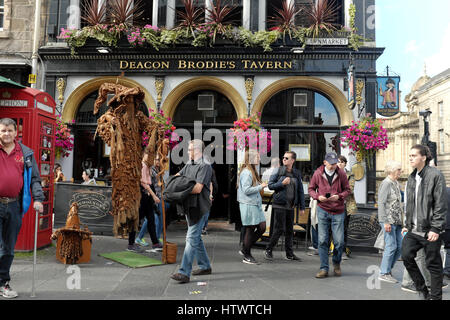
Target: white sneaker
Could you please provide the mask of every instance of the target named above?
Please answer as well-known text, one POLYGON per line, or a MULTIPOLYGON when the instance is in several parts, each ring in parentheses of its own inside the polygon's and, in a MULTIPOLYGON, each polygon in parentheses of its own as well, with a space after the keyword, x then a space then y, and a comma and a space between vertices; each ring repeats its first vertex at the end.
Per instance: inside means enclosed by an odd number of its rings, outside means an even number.
POLYGON ((379 276, 379 280, 391 283, 398 283, 398 281, 394 278, 393 278, 391 274, 382 274, 379 276))
POLYGON ((10 299, 11 298, 16 298, 18 295, 19 294, 15 291, 11 289, 8 282, 1 286, 0 287, 0 294, 2 297, 10 299))

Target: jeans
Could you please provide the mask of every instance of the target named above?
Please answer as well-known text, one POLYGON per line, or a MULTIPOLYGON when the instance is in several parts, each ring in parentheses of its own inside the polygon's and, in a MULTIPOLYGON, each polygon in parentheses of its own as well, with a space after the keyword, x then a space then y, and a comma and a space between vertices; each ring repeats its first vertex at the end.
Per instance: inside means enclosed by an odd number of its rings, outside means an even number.
MULTIPOLYGON (((162 209, 162 205, 161 201, 158 205, 158 210, 159 214, 155 212, 154 216, 155 220, 155 226, 156 238, 159 240, 161 237, 162 232, 163 234, 163 222, 162 209)), ((139 239, 143 239, 145 235, 145 231, 147 230, 147 225, 148 221, 147 218, 145 218, 142 226, 137 238, 139 239)), ((166 216, 167 218, 167 210, 169 209, 170 205, 169 203, 165 202, 165 206, 166 216)))
POLYGON ((186 244, 183 255, 181 266, 178 272, 189 277, 191 273, 194 260, 196 257, 199 268, 203 270, 211 268, 210 262, 207 253, 206 249, 202 240, 202 229, 205 223, 207 218, 207 214, 204 214, 197 223, 193 225, 188 227, 186 238, 186 244))
POLYGON ((20 211, 20 205, 18 201, 14 201, 7 204, 0 204, 0 285, 4 285, 5 283, 10 281, 10 270, 14 257, 14 250, 18 235, 22 225, 22 215, 20 211))
MULTIPOLYGON (((396 262, 401 255, 402 242, 403 238, 401 233, 402 227, 399 225, 395 225, 391 224, 391 232, 384 232, 385 250, 384 248, 383 257, 381 262, 380 273, 383 274, 390 274, 396 262)), ((382 229, 384 229, 384 223, 380 223, 382 229)))
POLYGON ((324 270, 328 272, 329 268, 329 230, 331 226, 335 251, 334 252, 332 259, 334 265, 339 265, 341 261, 342 255, 344 248, 344 225, 345 213, 337 214, 331 214, 327 212, 318 206, 317 208, 318 226, 318 238, 319 248, 318 248, 320 260, 320 270, 324 270))
MULTIPOLYGON (((421 272, 424 277, 426 286, 429 287, 431 286, 431 277, 429 272, 427 268, 426 269, 425 254, 424 249, 421 249, 417 252, 415 260, 421 272)), ((402 285, 403 286, 410 286, 414 285, 414 282, 405 267, 405 269, 403 274, 402 285)))
POLYGON ((294 209, 273 208, 274 220, 274 231, 272 235, 269 243, 266 248, 267 251, 272 251, 279 239, 283 232, 285 232, 285 246, 286 256, 290 257, 294 255, 293 248, 293 227, 294 209))
MULTIPOLYGON (((153 204, 153 200, 150 195, 149 195, 141 189, 141 199, 139 211, 139 218, 140 220, 145 217, 147 222, 146 229, 142 228, 144 231, 146 230, 149 232, 152 243, 156 244, 160 242, 156 236, 155 227, 153 204)), ((135 240, 136 236, 136 232, 134 231, 129 232, 129 237, 128 241, 129 245, 134 245, 135 240)))
POLYGON ((204 224, 202 230, 206 230, 208 223, 210 212, 209 212, 204 215, 206 215, 206 219, 204 224))
POLYGON ((444 274, 450 277, 450 249, 448 248, 446 248, 445 251, 446 252, 445 259, 444 274))
POLYGON ((440 252, 442 241, 440 236, 437 241, 431 242, 427 240, 427 238, 408 232, 403 240, 402 249, 402 259, 407 270, 413 280, 417 290, 421 292, 428 292, 424 278, 415 260, 417 252, 424 247, 426 265, 431 277, 431 287, 430 298, 434 300, 442 300, 442 294, 443 272, 442 260, 440 252))
POLYGON ((314 226, 311 226, 311 234, 312 244, 313 248, 318 249, 318 231, 317 229, 318 225, 314 226))

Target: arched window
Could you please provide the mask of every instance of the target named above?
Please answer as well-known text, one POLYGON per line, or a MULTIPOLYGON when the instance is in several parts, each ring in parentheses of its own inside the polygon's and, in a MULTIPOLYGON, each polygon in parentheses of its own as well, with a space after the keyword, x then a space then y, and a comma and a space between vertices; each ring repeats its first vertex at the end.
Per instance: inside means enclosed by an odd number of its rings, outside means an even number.
POLYGON ((227 123, 233 123, 233 121, 237 120, 237 115, 233 106, 227 97, 217 91, 207 90, 192 92, 182 100, 177 107, 173 118, 174 124, 191 124, 195 121, 201 121, 206 124, 227 123))

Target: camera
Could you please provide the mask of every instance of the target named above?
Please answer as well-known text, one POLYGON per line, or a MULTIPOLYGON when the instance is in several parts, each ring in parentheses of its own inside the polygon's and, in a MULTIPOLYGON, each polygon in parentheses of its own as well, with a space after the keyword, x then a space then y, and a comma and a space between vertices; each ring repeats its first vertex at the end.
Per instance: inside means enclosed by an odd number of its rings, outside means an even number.
POLYGON ((330 193, 326 193, 325 197, 328 198, 332 197, 331 196, 331 194, 330 193))

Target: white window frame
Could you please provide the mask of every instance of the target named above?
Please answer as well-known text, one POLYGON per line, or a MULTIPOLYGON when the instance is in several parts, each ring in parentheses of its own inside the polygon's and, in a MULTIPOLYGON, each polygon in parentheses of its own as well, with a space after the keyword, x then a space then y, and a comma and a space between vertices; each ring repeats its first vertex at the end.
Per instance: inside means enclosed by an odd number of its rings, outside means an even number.
POLYGON ((444 109, 443 100, 442 100, 438 102, 438 112, 439 118, 443 118, 444 116, 444 109))
POLYGON ((439 137, 439 152, 440 154, 444 154, 445 152, 445 136, 443 128, 438 131, 439 137))
POLYGON ((2 17, 3 25, 4 26, 0 27, 0 31, 4 31, 4 27, 6 22, 5 7, 5 4, 6 0, 3 0, 3 5, 0 6, 0 17, 2 17))

